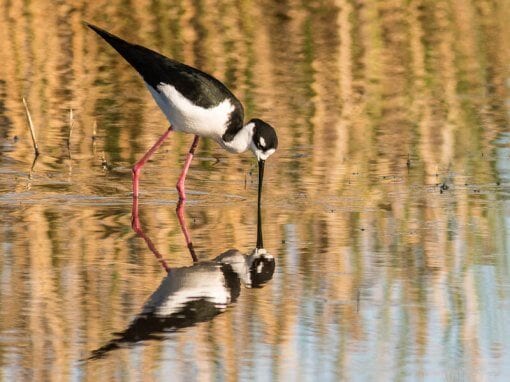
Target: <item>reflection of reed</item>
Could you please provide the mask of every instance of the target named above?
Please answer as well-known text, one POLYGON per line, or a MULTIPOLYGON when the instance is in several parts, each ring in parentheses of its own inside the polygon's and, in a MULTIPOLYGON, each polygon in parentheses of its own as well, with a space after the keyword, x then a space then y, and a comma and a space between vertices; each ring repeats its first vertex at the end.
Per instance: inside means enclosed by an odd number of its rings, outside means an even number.
MULTIPOLYGON (((474 369, 480 366, 480 292, 475 265, 498 266, 492 257, 483 256, 499 245, 491 234, 500 212, 487 213, 488 195, 473 196, 473 184, 495 182, 489 144, 508 121, 506 110, 510 26, 509 1, 438 0, 367 2, 335 1, 307 2, 289 1, 276 4, 226 1, 125 2, 9 2, 0 4, 0 136, 10 142, 20 140, 0 156, 0 164, 15 162, 20 174, 28 170, 32 154, 21 97, 29 98, 42 152, 33 180, 32 195, 54 196, 61 192, 88 197, 108 194, 125 201, 130 189, 129 168, 165 128, 164 121, 138 77, 81 26, 82 19, 115 27, 114 31, 141 41, 152 41, 154 48, 191 64, 197 64, 227 82, 246 103, 248 115, 267 114, 282 137, 282 150, 267 168, 267 219, 276 228, 266 236, 267 247, 282 254, 279 278, 264 290, 267 295, 246 294, 235 309, 186 335, 176 335, 177 370, 187 375, 186 352, 195 352, 198 378, 224 372, 226 379, 235 380, 256 360, 254 340, 266 343, 275 355, 275 376, 286 377, 291 362, 298 371, 302 355, 295 345, 306 302, 313 306, 319 346, 334 348, 338 374, 349 380, 349 366, 361 346, 377 349, 413 347, 421 363, 435 328, 441 336, 460 331, 458 346, 474 369), (378 333, 394 330, 395 313, 406 317, 406 324, 390 338, 374 335, 374 328, 362 319, 367 310, 391 300, 400 302, 397 309, 381 306, 378 333), (69 108, 75 111, 72 178, 67 179, 65 158, 69 108), (440 198, 434 184, 446 181, 452 188, 440 198), (103 150, 114 169, 104 172, 100 165, 103 150), (91 150, 92 127, 97 118, 96 154, 91 150), (254 327, 242 317, 254 317, 261 327, 254 327), (327 333, 332 327, 340 333, 334 339, 327 333), (429 309, 439 316, 433 327, 429 309), (354 301, 361 292, 359 311, 354 301), (223 334, 211 339, 210 330, 223 334), (325 302, 313 299, 325 295, 325 302)), ((0 290, 0 334, 13 333, 19 359, 7 361, 8 348, 0 344, 0 366, 19 367, 20 378, 46 379, 55 373, 70 377, 73 363, 131 317, 158 283, 158 269, 139 243, 125 233, 129 223, 129 206, 76 208, 71 202, 33 201, 17 210, 2 198, 8 210, 0 240, 5 244, 22 237, 1 259, 0 274, 11 273, 7 287, 0 290)), ((193 195, 197 201, 211 203, 206 210, 191 203, 187 211, 199 257, 201 243, 248 248, 254 236, 253 206, 243 199, 254 200, 256 179, 245 172, 250 165, 246 158, 226 157, 210 143, 200 143, 194 177, 189 178, 189 190, 203 189, 207 196, 193 195)), ((184 246, 172 209, 148 204, 141 219, 164 254, 184 246)), ((153 191, 146 199, 170 200, 176 180, 166 165, 147 164, 153 191)), ((135 379, 127 352, 120 352, 117 359, 95 370, 86 366, 84 379, 107 378, 122 372, 135 379)), ((155 162, 179 165, 192 137, 182 137, 168 142, 155 162)), ((147 374, 158 368, 166 350, 160 343, 143 349, 140 371, 147 374)), ((26 177, 0 178, 1 191, 24 191, 26 177)), ((179 266, 187 265, 184 259, 172 259, 179 266)), ((398 360, 402 355, 384 353, 398 360)))

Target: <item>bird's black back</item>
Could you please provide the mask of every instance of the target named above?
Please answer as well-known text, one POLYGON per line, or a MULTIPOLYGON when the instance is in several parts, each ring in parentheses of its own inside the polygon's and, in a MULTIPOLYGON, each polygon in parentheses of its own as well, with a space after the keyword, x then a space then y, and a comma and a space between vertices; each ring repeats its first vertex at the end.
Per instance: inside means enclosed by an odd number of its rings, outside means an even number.
POLYGON ((87 23, 87 25, 98 34, 116 50, 128 63, 134 67, 137 71, 150 86, 156 90, 158 90, 157 86, 162 83, 172 85, 184 96, 195 104, 201 107, 208 108, 214 107, 227 98, 234 104, 237 114, 236 118, 241 120, 241 125, 244 116, 242 105, 223 83, 210 75, 199 70, 164 56, 152 50, 139 45, 130 43, 98 27, 87 23))

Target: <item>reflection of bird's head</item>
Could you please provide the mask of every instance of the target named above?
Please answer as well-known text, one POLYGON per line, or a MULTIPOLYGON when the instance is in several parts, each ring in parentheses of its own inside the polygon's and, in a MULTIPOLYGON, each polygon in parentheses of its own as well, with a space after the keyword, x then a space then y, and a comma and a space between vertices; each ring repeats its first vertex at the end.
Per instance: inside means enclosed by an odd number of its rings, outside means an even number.
POLYGON ((253 254, 247 256, 247 260, 250 274, 250 287, 255 288, 259 288, 272 279, 275 269, 275 260, 273 256, 267 253, 265 249, 256 248, 252 253, 253 254))
POLYGON ((275 260, 273 256, 267 253, 266 249, 261 249, 255 248, 250 254, 244 255, 240 251, 233 249, 226 251, 215 259, 215 261, 224 264, 228 264, 247 288, 260 288, 267 282, 272 279, 275 268, 275 260))

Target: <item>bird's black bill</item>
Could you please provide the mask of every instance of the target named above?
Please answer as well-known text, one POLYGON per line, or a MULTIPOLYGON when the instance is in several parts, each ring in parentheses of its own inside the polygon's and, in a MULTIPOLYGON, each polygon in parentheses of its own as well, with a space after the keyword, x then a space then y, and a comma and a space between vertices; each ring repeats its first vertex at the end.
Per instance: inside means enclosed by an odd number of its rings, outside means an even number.
POLYGON ((263 160, 259 160, 258 165, 259 163, 259 171, 258 194, 258 203, 257 226, 257 243, 256 248, 258 249, 262 249, 263 247, 262 229, 261 224, 261 202, 262 188, 264 171, 264 167, 265 161, 263 160))

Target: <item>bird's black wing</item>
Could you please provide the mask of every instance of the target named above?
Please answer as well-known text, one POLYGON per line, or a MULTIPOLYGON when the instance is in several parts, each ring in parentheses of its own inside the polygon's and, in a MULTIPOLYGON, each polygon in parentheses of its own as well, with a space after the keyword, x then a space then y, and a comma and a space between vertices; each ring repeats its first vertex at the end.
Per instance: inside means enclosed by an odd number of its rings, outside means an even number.
POLYGON ((238 115, 240 111, 241 125, 244 114, 242 105, 223 83, 210 75, 199 70, 164 56, 154 51, 139 45, 133 44, 126 41, 96 26, 86 23, 86 25, 96 32, 116 50, 128 63, 134 67, 137 71, 150 86, 156 90, 158 85, 162 83, 172 85, 185 97, 197 105, 206 108, 210 108, 219 104, 228 97, 234 104, 238 115))

